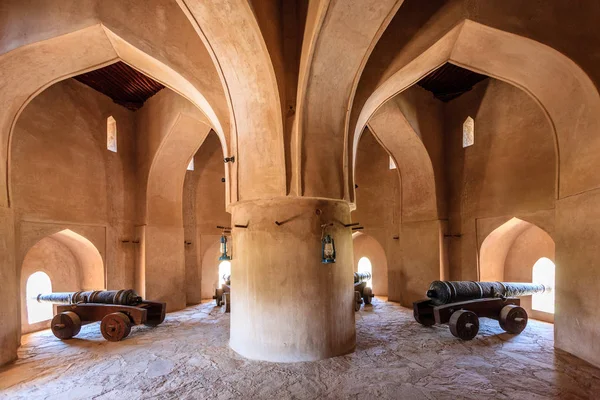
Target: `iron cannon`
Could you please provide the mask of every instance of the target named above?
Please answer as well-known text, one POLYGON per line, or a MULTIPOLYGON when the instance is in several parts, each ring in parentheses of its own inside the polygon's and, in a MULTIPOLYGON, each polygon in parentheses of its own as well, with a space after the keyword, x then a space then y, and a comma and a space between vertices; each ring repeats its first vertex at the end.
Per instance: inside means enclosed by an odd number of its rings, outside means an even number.
POLYGON ((222 277, 224 283, 222 284, 220 288, 216 288, 214 298, 218 307, 225 305, 225 311, 226 313, 230 312, 231 306, 230 296, 231 288, 231 274, 224 274, 222 277))
POLYGON ((425 326, 431 326, 435 324, 448 324, 451 332, 454 336, 464 340, 471 340, 476 336, 479 330, 479 318, 485 317, 498 320, 501 328, 507 332, 517 334, 522 332, 526 327, 528 320, 527 312, 520 305, 519 297, 548 292, 553 289, 545 285, 529 283, 482 282, 468 281, 433 281, 426 293, 428 298, 413 303, 413 312, 415 320, 425 326))
POLYGON ((359 311, 361 306, 364 302, 365 305, 371 304, 371 301, 374 296, 373 292, 371 287, 366 287, 367 281, 371 280, 371 274, 368 272, 355 272, 354 275, 355 307, 355 311, 359 311))
POLYGON ((72 338, 79 333, 82 325, 93 322, 101 321, 100 328, 102 334, 105 339, 111 341, 120 341, 129 335, 132 325, 157 326, 165 320, 166 303, 145 301, 133 290, 89 291, 41 294, 36 297, 38 302, 56 304, 57 312, 51 322, 51 328, 54 335, 58 338, 63 340, 72 338))

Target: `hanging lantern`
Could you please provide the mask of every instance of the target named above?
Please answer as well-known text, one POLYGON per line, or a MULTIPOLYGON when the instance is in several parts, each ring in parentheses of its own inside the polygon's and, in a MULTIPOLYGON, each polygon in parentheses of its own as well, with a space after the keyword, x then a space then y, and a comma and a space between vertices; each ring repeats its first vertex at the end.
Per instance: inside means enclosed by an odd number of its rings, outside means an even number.
POLYGON ((220 249, 221 255, 219 258, 220 261, 227 261, 231 260, 231 258, 227 253, 227 237, 223 233, 220 239, 220 249))
POLYGON ((328 234, 323 237, 322 242, 322 263, 335 263, 336 254, 335 247, 334 239, 328 234))

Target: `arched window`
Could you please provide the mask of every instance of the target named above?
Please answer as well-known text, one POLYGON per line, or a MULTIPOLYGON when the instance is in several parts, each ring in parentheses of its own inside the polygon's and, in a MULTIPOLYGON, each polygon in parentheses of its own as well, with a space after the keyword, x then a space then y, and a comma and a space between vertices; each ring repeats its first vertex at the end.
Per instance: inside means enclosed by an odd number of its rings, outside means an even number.
MULTIPOLYGON (((367 272, 371 274, 372 277, 372 266, 372 265, 370 261, 367 257, 363 257, 359 259, 358 266, 358 272, 367 272)), ((367 285, 365 286, 372 287, 372 278, 371 279, 367 281, 367 285)))
POLYGON ((28 323, 31 324, 51 319, 53 316, 53 309, 52 304, 46 303, 39 303, 37 300, 37 294, 45 294, 52 293, 52 287, 50 278, 46 273, 39 271, 29 276, 26 285, 26 299, 28 319, 28 323))
POLYGON ((187 167, 187 170, 192 171, 194 170, 194 158, 192 157, 187 167))
POLYGON ((223 261, 219 264, 218 268, 219 280, 219 286, 225 283, 224 278, 223 280, 223 275, 227 275, 231 274, 231 265, 230 261, 223 261))
POLYGON ((555 278, 555 265, 549 258, 542 257, 533 265, 532 278, 533 283, 543 284, 553 289, 549 292, 538 294, 534 294, 532 297, 532 309, 540 311, 554 314, 555 290, 554 292, 555 278))
POLYGON ((396 169, 397 167, 395 163, 393 158, 390 155, 389 158, 389 167, 390 171, 392 169, 396 169))
POLYGON ((113 152, 117 153, 117 126, 116 121, 111 115, 107 119, 107 149, 113 152))
POLYGON ((463 124, 463 148, 469 147, 470 146, 474 144, 474 119, 471 117, 467 117, 467 118, 463 124))

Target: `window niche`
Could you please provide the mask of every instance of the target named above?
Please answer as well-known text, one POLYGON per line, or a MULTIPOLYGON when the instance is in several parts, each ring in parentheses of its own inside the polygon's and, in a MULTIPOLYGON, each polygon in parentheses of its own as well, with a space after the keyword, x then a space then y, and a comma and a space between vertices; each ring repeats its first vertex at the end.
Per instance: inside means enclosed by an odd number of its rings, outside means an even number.
POLYGON ((465 121, 463 124, 463 148, 465 148, 473 145, 474 143, 474 120, 473 118, 469 116, 465 121))
POLYGON ((393 158, 391 157, 393 156, 389 156, 389 168, 390 170, 394 169, 398 168, 397 167, 393 158))
POLYGON ((542 284, 552 289, 548 292, 537 294, 532 295, 532 309, 552 314, 555 312, 555 265, 553 261, 543 256, 542 258, 538 259, 534 265, 532 271, 532 282, 538 284, 542 284))
POLYGON ((367 287, 371 287, 372 289, 372 265, 368 257, 362 257, 359 259, 358 266, 358 272, 367 272, 371 275, 371 279, 368 280, 366 284, 367 287))
POLYGON ((51 303, 39 303, 36 297, 40 294, 47 294, 52 293, 52 286, 50 278, 46 273, 39 271, 30 275, 26 284, 26 299, 28 323, 32 324, 52 319, 53 315, 53 308, 51 303))
POLYGON ((117 127, 116 120, 110 115, 107 119, 107 150, 117 153, 117 127))

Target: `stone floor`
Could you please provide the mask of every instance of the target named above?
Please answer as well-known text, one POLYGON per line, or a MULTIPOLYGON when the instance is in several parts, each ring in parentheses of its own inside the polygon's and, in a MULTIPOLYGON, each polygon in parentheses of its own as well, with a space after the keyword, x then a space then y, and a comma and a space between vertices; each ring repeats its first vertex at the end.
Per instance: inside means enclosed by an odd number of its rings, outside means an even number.
POLYGON ((462 342, 452 336, 446 326, 424 328, 413 321, 411 311, 392 303, 376 300, 374 306, 357 313, 357 350, 354 354, 316 362, 281 364, 245 360, 228 348, 229 317, 208 303, 170 314, 162 325, 154 329, 143 327, 134 328, 128 339, 117 343, 104 342, 97 323, 84 326, 78 338, 63 343, 47 331, 24 336, 18 362, 0 370, 0 399, 131 399, 146 398, 173 399, 341 399, 356 398, 375 399, 600 399, 600 370, 553 347, 552 325, 531 320, 528 328, 518 337, 501 332, 495 321, 482 320, 480 334, 471 342, 462 342))

